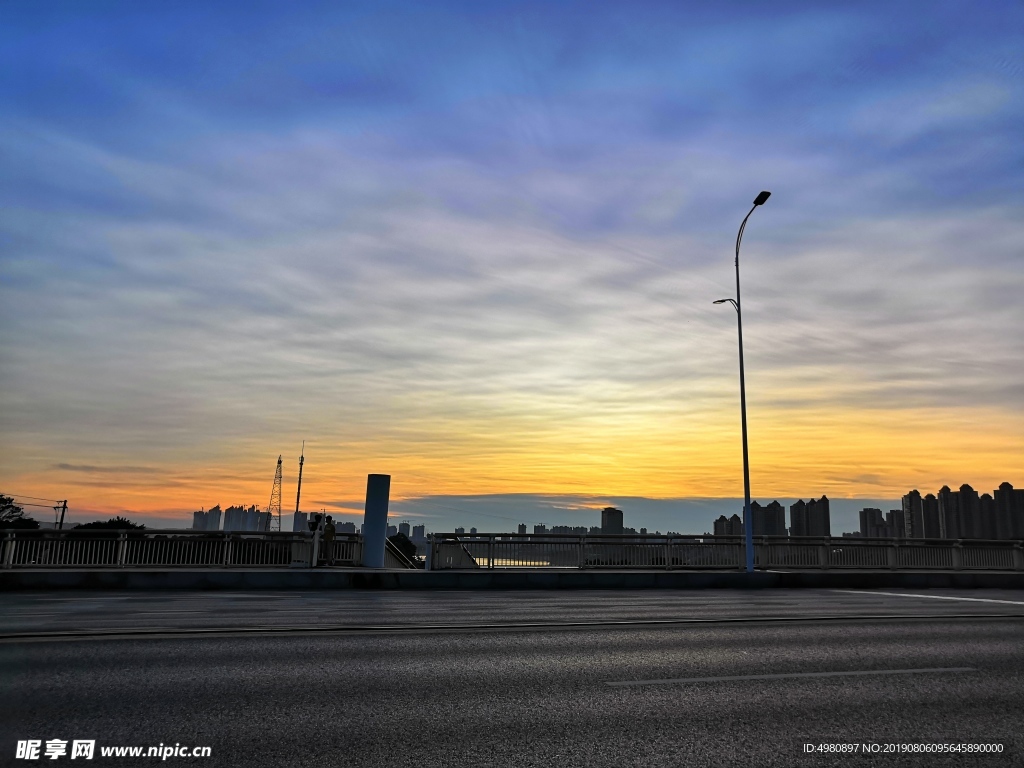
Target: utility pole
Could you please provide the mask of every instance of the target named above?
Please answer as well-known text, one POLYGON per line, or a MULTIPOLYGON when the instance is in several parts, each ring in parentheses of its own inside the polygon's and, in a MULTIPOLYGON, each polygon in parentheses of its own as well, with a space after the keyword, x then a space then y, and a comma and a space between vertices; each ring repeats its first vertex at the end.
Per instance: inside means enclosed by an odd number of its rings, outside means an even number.
POLYGON ((58 526, 58 530, 62 530, 65 516, 67 509, 67 501, 66 499, 61 502, 60 519, 58 526))

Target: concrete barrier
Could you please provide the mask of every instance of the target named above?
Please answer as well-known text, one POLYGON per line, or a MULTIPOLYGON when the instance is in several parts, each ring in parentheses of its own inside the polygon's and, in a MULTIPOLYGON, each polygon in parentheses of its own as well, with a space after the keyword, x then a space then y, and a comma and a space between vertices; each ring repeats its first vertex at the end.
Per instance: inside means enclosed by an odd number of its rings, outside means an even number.
POLYGON ((240 590, 385 589, 410 590, 439 589, 456 590, 599 589, 683 589, 860 588, 983 588, 1024 589, 1024 572, 951 571, 915 572, 869 571, 757 571, 751 574, 733 571, 714 572, 652 571, 542 571, 526 569, 459 571, 336 569, 63 569, 24 569, 0 571, 0 591, 51 590, 240 590))

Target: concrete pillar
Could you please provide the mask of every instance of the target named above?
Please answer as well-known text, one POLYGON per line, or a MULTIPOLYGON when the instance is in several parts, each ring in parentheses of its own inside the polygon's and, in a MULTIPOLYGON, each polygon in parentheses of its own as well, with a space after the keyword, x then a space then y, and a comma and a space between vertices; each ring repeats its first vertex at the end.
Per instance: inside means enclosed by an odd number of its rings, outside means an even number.
POLYGON ((371 568, 384 568, 390 482, 392 476, 380 474, 369 474, 368 477, 363 528, 363 566, 371 568))

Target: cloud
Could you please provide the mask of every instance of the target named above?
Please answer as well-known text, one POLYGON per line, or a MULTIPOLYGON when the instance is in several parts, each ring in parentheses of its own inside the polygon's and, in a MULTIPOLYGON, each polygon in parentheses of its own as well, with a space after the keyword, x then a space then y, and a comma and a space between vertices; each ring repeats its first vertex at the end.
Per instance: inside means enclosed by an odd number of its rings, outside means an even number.
MULTIPOLYGON (((884 471, 838 471, 812 447, 838 429, 883 418, 919 429, 927 410, 938 430, 981 411, 1010 428, 1022 419, 1021 262, 1019 121, 1023 105, 1006 10, 987 16, 939 8, 928 29, 911 13, 879 4, 842 12, 786 6, 734 26, 715 10, 644 9, 609 26, 615 7, 523 11, 512 35, 504 15, 418 11, 408 28, 375 13, 337 26, 265 9, 244 21, 248 32, 223 45, 218 11, 182 51, 166 44, 193 11, 142 13, 125 22, 139 34, 115 36, 104 24, 76 36, 39 20, 7 54, 19 69, 0 141, 10 172, 1 183, 0 429, 8 440, 3 470, 14 478, 55 468, 114 480, 119 468, 173 467, 162 487, 262 495, 271 480, 253 469, 306 436, 322 440, 324 461, 357 477, 364 464, 401 465, 426 493, 471 481, 479 489, 593 489, 595 475, 644 486, 656 474, 659 494, 676 495, 690 482, 727 487, 736 419, 736 330, 730 310, 710 303, 734 292, 731 247, 746 205, 763 186, 774 196, 751 220, 742 252, 745 351, 751 416, 781 433, 798 423, 805 429, 799 459, 821 478, 888 477, 884 471), (69 44, 86 100, 51 89, 51 50, 69 44), (899 47, 877 38, 877 28, 892 29, 899 47)), ((323 487, 317 498, 345 498, 348 488, 323 487)))
POLYGON ((54 469, 92 474, 115 474, 119 475, 130 474, 165 474, 164 470, 148 467, 126 466, 115 466, 103 467, 87 465, 76 465, 64 463, 53 464, 54 469))
POLYGON ((954 81, 928 90, 916 88, 878 98, 859 108, 850 121, 851 129, 891 145, 899 144, 918 138, 930 132, 955 130, 965 125, 972 126, 998 116, 1012 101, 1013 95, 1010 89, 992 81, 965 82, 954 81))

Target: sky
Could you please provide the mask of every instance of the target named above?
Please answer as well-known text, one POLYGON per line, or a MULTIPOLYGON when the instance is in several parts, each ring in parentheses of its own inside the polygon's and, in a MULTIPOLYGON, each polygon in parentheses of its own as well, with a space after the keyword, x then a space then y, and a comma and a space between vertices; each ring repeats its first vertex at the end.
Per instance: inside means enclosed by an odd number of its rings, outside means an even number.
POLYGON ((1024 8, 1018 2, 848 3, 525 2, 204 3, 12 2, 0 7, 0 490, 21 499, 68 499, 73 520, 124 514, 152 525, 189 525, 193 509, 268 502, 278 455, 284 456, 284 511, 294 510, 299 455, 305 442, 302 507, 360 520, 367 473, 391 474, 394 514, 433 529, 513 530, 516 521, 596 526, 601 506, 621 506, 627 525, 701 533, 742 495, 736 312, 712 301, 735 296, 734 245, 738 226, 762 188, 773 196, 749 218, 740 258, 752 496, 761 499, 833 498, 833 531, 854 530, 858 506, 894 505, 907 490, 1024 483, 1024 32, 1024 8))

